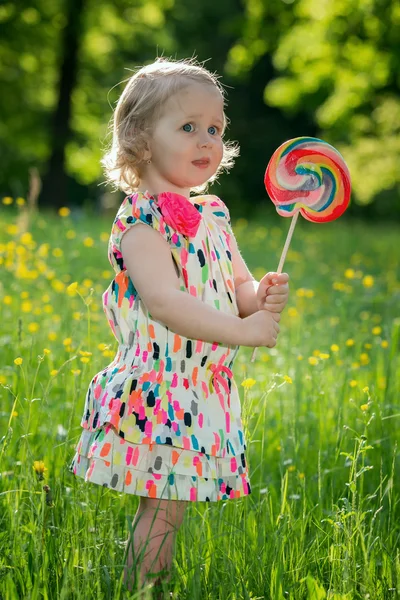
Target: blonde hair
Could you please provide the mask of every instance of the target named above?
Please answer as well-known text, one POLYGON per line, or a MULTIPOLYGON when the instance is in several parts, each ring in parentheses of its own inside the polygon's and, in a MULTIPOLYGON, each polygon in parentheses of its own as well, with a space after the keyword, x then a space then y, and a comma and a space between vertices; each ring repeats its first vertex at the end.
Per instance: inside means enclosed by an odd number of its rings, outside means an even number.
MULTIPOLYGON (((152 127, 161 113, 163 105, 169 97, 192 82, 215 86, 220 92, 225 103, 225 92, 216 75, 210 72, 193 58, 176 61, 159 57, 151 64, 140 68, 130 77, 119 99, 110 123, 113 134, 111 145, 101 161, 108 183, 112 184, 116 190, 120 189, 127 193, 134 193, 140 185, 141 168, 143 167, 147 136, 151 135, 152 127)), ((234 165, 234 160, 239 154, 239 148, 236 142, 223 142, 223 157, 215 174, 203 184, 190 190, 196 192, 204 192, 210 183, 216 180, 223 170, 227 171, 234 165)), ((223 133, 229 121, 224 113, 223 133)))

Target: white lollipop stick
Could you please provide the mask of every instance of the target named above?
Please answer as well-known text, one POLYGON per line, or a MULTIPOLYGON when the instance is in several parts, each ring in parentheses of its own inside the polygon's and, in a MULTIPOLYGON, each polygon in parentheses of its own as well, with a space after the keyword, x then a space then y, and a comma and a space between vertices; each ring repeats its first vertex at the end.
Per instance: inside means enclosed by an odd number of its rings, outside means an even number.
MULTIPOLYGON (((298 218, 299 212, 298 210, 293 216, 291 223, 284 246, 279 263, 277 271, 277 274, 281 274, 286 257, 293 233, 298 218)), ((257 349, 255 347, 251 358, 251 362, 254 362, 256 355, 257 349)))

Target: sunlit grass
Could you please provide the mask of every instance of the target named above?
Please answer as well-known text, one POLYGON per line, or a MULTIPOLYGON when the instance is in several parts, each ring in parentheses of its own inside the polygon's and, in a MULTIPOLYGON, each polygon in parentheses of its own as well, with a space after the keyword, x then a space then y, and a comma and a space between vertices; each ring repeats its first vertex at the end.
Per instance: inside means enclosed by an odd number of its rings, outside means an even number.
MULTIPOLYGON (((252 349, 242 347, 234 367, 236 381, 241 395, 253 494, 241 501, 190 505, 177 539, 172 588, 179 598, 198 599, 377 599, 395 598, 400 586, 398 457, 400 288, 398 227, 342 221, 319 226, 299 220, 285 268, 290 275, 291 299, 281 321, 281 332, 276 349, 259 348, 255 364, 250 362, 252 349)), ((113 276, 107 257, 107 244, 112 218, 79 216, 65 208, 58 216, 39 214, 30 216, 21 200, 2 202, 0 255, 1 359, 0 370, 0 498, 1 502, 0 565, 0 594, 2 598, 122 598, 121 577, 125 541, 128 536, 127 516, 133 517, 139 499, 75 480, 66 469, 81 431, 79 426, 87 386, 93 375, 110 363, 117 347, 102 310, 101 295, 113 276)), ((256 278, 276 268, 289 222, 272 215, 252 224, 241 218, 232 224, 241 249, 256 278)))

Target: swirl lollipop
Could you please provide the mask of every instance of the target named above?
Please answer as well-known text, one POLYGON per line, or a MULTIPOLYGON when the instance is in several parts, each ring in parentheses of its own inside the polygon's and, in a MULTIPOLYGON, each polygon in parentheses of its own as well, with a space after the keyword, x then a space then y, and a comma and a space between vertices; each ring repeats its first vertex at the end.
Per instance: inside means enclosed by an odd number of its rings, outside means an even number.
MULTIPOLYGON (((293 217, 279 263, 277 273, 281 274, 283 266, 299 213, 308 220, 317 223, 322 223, 334 220, 341 216, 348 207, 351 193, 351 183, 349 170, 341 154, 332 146, 326 142, 317 138, 307 137, 299 137, 284 142, 273 154, 268 164, 264 178, 265 187, 279 214, 286 217, 293 217)), ((251 361, 255 359, 256 349, 254 349, 251 361)))

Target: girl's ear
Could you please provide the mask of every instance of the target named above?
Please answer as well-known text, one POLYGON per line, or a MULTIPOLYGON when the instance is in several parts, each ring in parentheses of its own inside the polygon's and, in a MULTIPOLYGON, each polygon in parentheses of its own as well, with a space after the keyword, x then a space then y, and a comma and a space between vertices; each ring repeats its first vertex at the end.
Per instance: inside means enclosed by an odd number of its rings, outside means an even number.
POLYGON ((151 153, 152 155, 150 144, 150 137, 146 134, 144 132, 143 137, 143 145, 144 149, 143 160, 146 161, 150 159, 151 159, 151 153))

